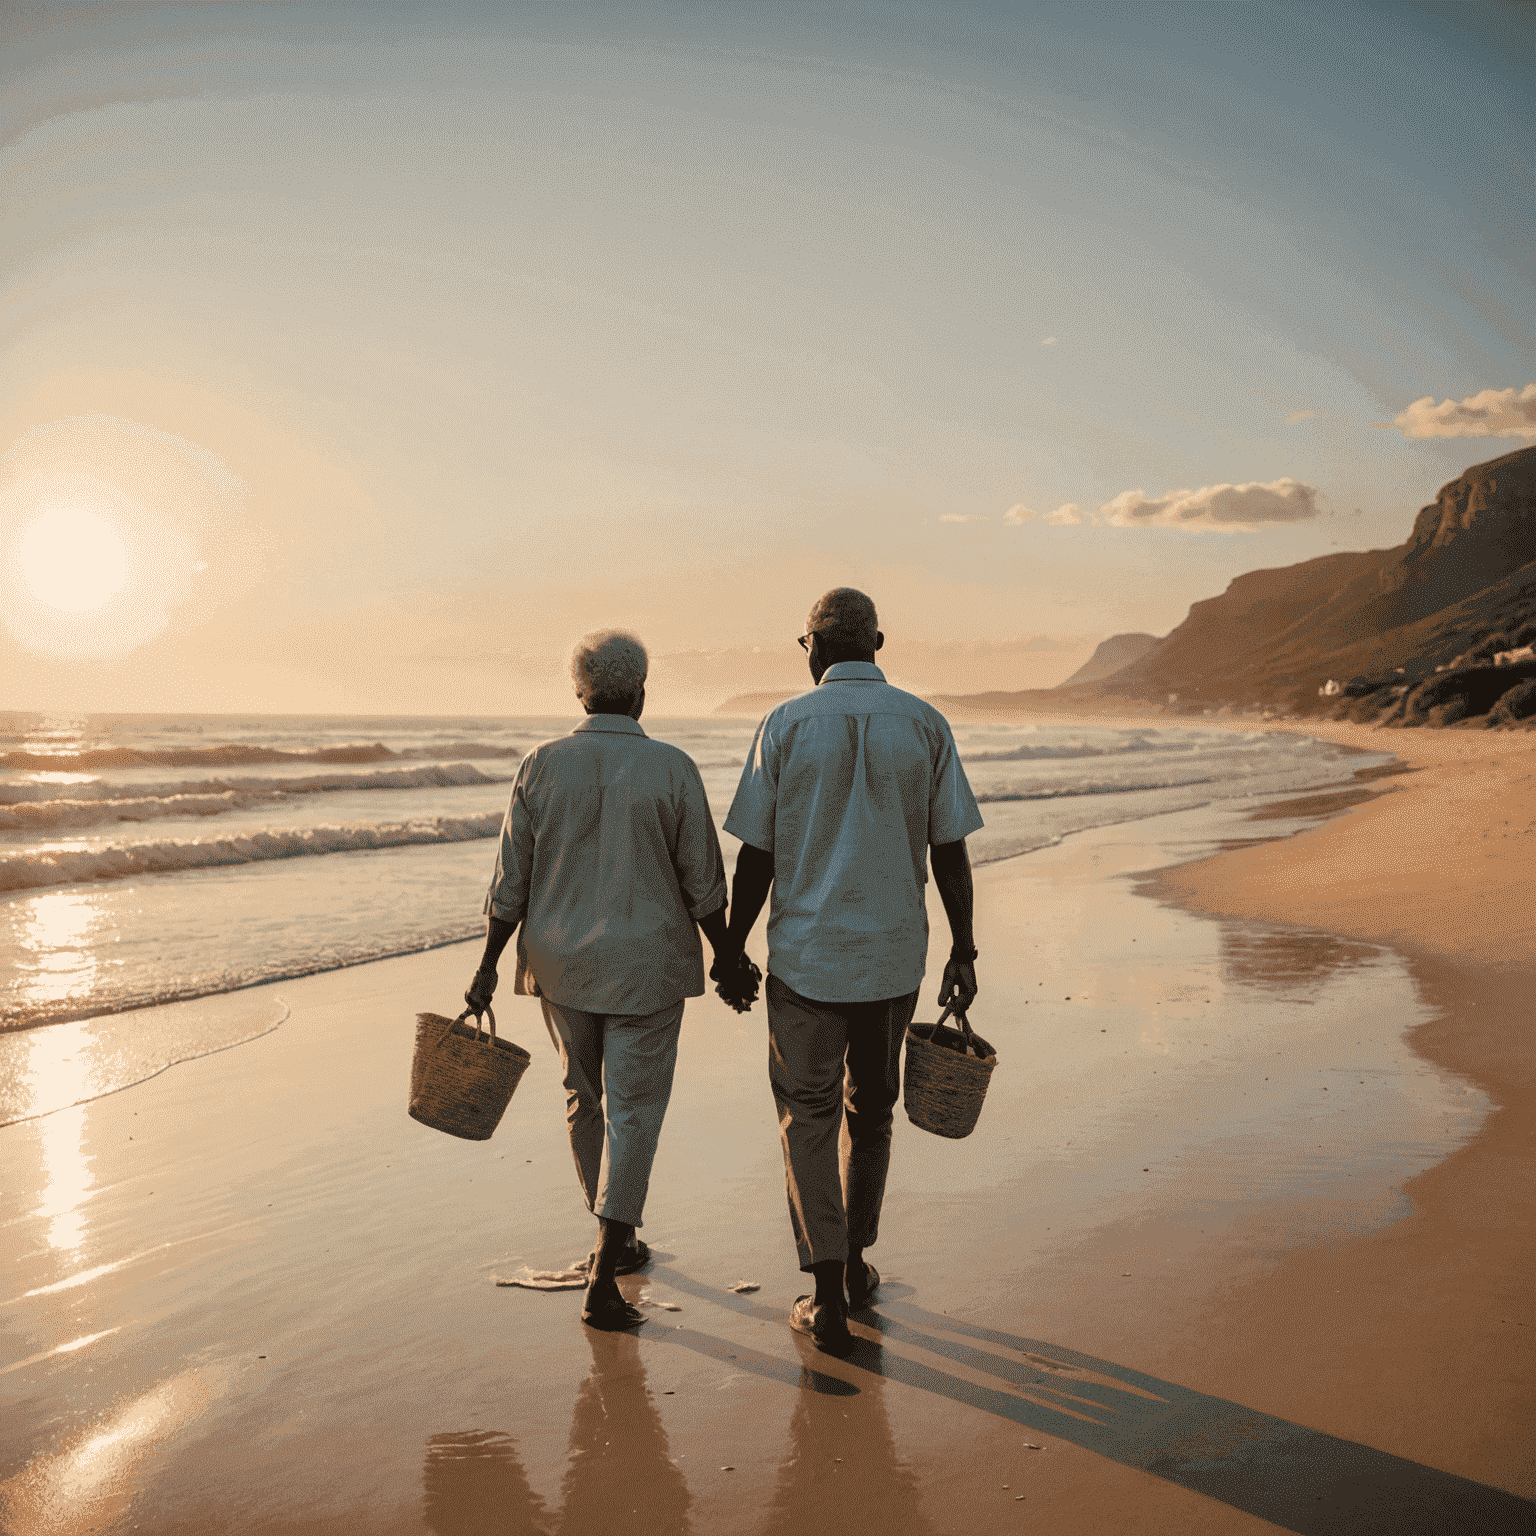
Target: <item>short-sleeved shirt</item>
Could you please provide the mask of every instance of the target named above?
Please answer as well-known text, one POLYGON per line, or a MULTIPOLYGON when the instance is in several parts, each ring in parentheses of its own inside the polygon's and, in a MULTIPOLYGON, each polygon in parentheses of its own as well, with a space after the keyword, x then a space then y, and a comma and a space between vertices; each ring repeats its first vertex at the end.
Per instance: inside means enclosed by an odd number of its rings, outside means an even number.
POLYGON ((768 934, 770 972, 802 996, 824 1002, 862 1002, 906 995, 920 985, 925 969, 928 929, 925 898, 928 847, 960 840, 984 825, 946 719, 927 702, 889 685, 872 663, 844 662, 828 667, 819 686, 771 711, 760 725, 724 827, 729 833, 774 856, 774 877, 768 934))
POLYGON ((515 779, 484 911, 519 926, 516 991, 592 1013, 647 1014, 704 991, 703 953, 695 920, 721 908, 727 896, 720 846, 698 769, 686 752, 648 737, 637 722, 625 715, 596 714, 583 721, 570 735, 540 744, 522 761, 515 779))

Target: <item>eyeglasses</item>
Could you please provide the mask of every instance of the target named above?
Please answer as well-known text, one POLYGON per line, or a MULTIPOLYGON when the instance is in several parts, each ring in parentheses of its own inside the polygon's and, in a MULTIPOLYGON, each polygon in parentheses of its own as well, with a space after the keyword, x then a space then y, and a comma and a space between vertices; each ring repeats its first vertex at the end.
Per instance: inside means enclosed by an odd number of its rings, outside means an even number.
POLYGON ((797 642, 802 649, 808 652, 810 647, 809 642, 814 636, 815 632, 809 632, 797 638, 797 642))

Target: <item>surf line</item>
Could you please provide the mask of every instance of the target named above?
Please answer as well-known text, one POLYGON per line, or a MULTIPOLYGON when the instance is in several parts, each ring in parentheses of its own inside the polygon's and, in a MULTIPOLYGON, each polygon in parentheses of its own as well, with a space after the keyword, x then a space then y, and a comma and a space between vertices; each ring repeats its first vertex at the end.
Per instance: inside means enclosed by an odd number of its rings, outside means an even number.
POLYGON ((102 1099, 149 1081, 175 1066, 190 1061, 204 1059, 264 1037, 276 1031, 291 1015, 291 1008, 280 998, 273 999, 281 1009, 281 1016, 267 1027, 233 1042, 172 1060, 139 1077, 105 1090, 101 1093, 1 1122, 0 1129, 38 1119, 102 1099))

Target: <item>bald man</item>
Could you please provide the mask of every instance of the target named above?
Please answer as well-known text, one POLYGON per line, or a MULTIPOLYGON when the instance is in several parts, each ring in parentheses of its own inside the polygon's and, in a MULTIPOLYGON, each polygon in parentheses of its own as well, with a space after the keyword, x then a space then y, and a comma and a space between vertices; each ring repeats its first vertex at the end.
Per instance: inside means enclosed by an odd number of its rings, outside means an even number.
POLYGON ((924 893, 929 855, 954 940, 938 1001, 967 1008, 976 994, 971 873, 964 839, 983 824, 947 722, 931 705, 888 684, 874 659, 884 642, 873 601, 853 588, 836 588, 817 599, 802 637, 815 689, 772 710, 759 728, 724 828, 742 841, 731 900, 730 938, 743 944, 771 890, 767 994, 771 1081, 779 1114, 790 1214, 801 1270, 814 1276, 816 1294, 796 1299, 790 1323, 828 1353, 845 1354, 853 1347, 846 1315, 870 1304, 880 1277, 863 1252, 876 1241, 890 1154, 894 1104, 900 1092, 900 1051, 925 969, 928 931, 924 893))

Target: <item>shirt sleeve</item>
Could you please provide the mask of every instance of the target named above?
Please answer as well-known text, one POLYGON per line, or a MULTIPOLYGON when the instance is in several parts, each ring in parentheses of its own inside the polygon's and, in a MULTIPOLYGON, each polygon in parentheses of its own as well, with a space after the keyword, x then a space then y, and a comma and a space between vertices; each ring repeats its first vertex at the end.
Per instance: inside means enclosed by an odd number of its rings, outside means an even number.
POLYGON ((744 767, 731 807, 724 824, 725 830, 742 841, 766 852, 773 852, 777 790, 776 738, 770 730, 771 714, 760 723, 744 767))
POLYGON ((494 874, 482 908, 485 913, 515 925, 522 921, 527 909, 534 845, 532 824, 525 797, 526 778, 532 754, 523 761, 518 771, 502 826, 494 874))
POLYGON ((948 723, 939 718, 940 740, 935 757, 929 808, 929 844, 937 846, 958 841, 981 828, 984 822, 966 775, 948 723))
POLYGON ((703 784, 696 766, 690 759, 683 775, 677 815, 676 847, 673 851, 674 868, 690 915, 696 920, 717 910, 726 903, 727 887, 721 849, 703 784))

